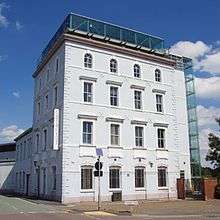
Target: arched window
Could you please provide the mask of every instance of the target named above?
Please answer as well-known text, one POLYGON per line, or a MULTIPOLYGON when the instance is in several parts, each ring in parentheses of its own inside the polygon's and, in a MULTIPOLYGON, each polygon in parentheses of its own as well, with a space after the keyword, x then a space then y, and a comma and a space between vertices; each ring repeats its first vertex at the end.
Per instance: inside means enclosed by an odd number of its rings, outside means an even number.
POLYGON ((115 59, 111 59, 110 62, 110 72, 117 73, 117 61, 115 59))
POLYGON ((140 70, 140 66, 137 64, 135 64, 134 67, 134 77, 140 78, 141 76, 140 70))
POLYGON ((160 82, 161 82, 161 71, 158 69, 156 69, 155 72, 155 81, 160 82))
POLYGON ((92 68, 92 55, 88 53, 86 53, 84 57, 84 67, 88 68, 92 68))

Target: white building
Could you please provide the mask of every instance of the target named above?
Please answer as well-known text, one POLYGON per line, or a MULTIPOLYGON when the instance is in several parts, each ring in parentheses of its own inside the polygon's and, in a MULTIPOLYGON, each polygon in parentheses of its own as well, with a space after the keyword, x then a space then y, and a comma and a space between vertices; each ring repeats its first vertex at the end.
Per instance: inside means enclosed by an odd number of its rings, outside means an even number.
POLYGON ((33 75, 35 84, 34 97, 33 128, 17 139, 17 149, 24 149, 24 142, 29 141, 29 153, 22 157, 20 150, 17 157, 24 158, 18 160, 16 165, 17 192, 45 198, 58 200, 64 203, 87 200, 92 201, 97 200, 97 178, 93 176, 94 165, 97 160, 96 148, 102 148, 104 156, 100 158, 103 163, 103 177, 101 177, 101 200, 111 200, 112 193, 121 193, 123 200, 171 198, 177 198, 176 181, 183 174, 187 180, 191 180, 186 95, 184 71, 177 68, 177 62, 163 52, 163 40, 159 38, 122 28, 76 15, 70 14, 44 52, 36 71, 33 75))

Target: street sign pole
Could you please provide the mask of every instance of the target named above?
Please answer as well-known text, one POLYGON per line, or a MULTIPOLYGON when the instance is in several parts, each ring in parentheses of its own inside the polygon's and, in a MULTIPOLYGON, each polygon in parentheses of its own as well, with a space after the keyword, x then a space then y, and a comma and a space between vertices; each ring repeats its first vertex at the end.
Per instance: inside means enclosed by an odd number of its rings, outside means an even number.
POLYGON ((98 172, 98 212, 100 209, 100 201, 101 203, 100 198, 100 156, 98 156, 98 163, 99 167, 98 172))

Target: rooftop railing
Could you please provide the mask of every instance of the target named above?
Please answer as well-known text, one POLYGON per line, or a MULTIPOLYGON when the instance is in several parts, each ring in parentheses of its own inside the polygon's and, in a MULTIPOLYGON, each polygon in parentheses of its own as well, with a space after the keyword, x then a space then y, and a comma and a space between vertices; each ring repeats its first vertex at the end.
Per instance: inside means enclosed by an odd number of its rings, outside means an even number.
POLYGON ((46 47, 43 51, 38 61, 38 65, 40 65, 49 52, 51 48, 52 48, 56 41, 63 33, 67 32, 73 34, 75 33, 88 35, 93 38, 103 39, 103 40, 139 48, 146 48, 153 51, 164 52, 164 40, 158 37, 139 32, 126 28, 100 21, 92 19, 82 16, 71 13, 66 18, 46 47))

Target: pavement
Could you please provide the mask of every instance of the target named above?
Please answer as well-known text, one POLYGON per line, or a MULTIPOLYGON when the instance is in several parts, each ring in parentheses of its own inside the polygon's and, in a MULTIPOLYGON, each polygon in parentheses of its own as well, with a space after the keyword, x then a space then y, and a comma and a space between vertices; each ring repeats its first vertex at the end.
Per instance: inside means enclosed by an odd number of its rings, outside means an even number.
POLYGON ((101 203, 101 211, 97 211, 97 204, 88 202, 63 205, 59 203, 37 200, 23 199, 25 198, 9 197, 0 195, 0 220, 51 220, 91 220, 95 219, 100 220, 150 220, 173 220, 171 219, 186 220, 190 219, 197 220, 220 220, 220 200, 204 201, 183 201, 179 200, 175 201, 148 201, 130 202, 126 204, 124 202, 108 203, 101 203))

